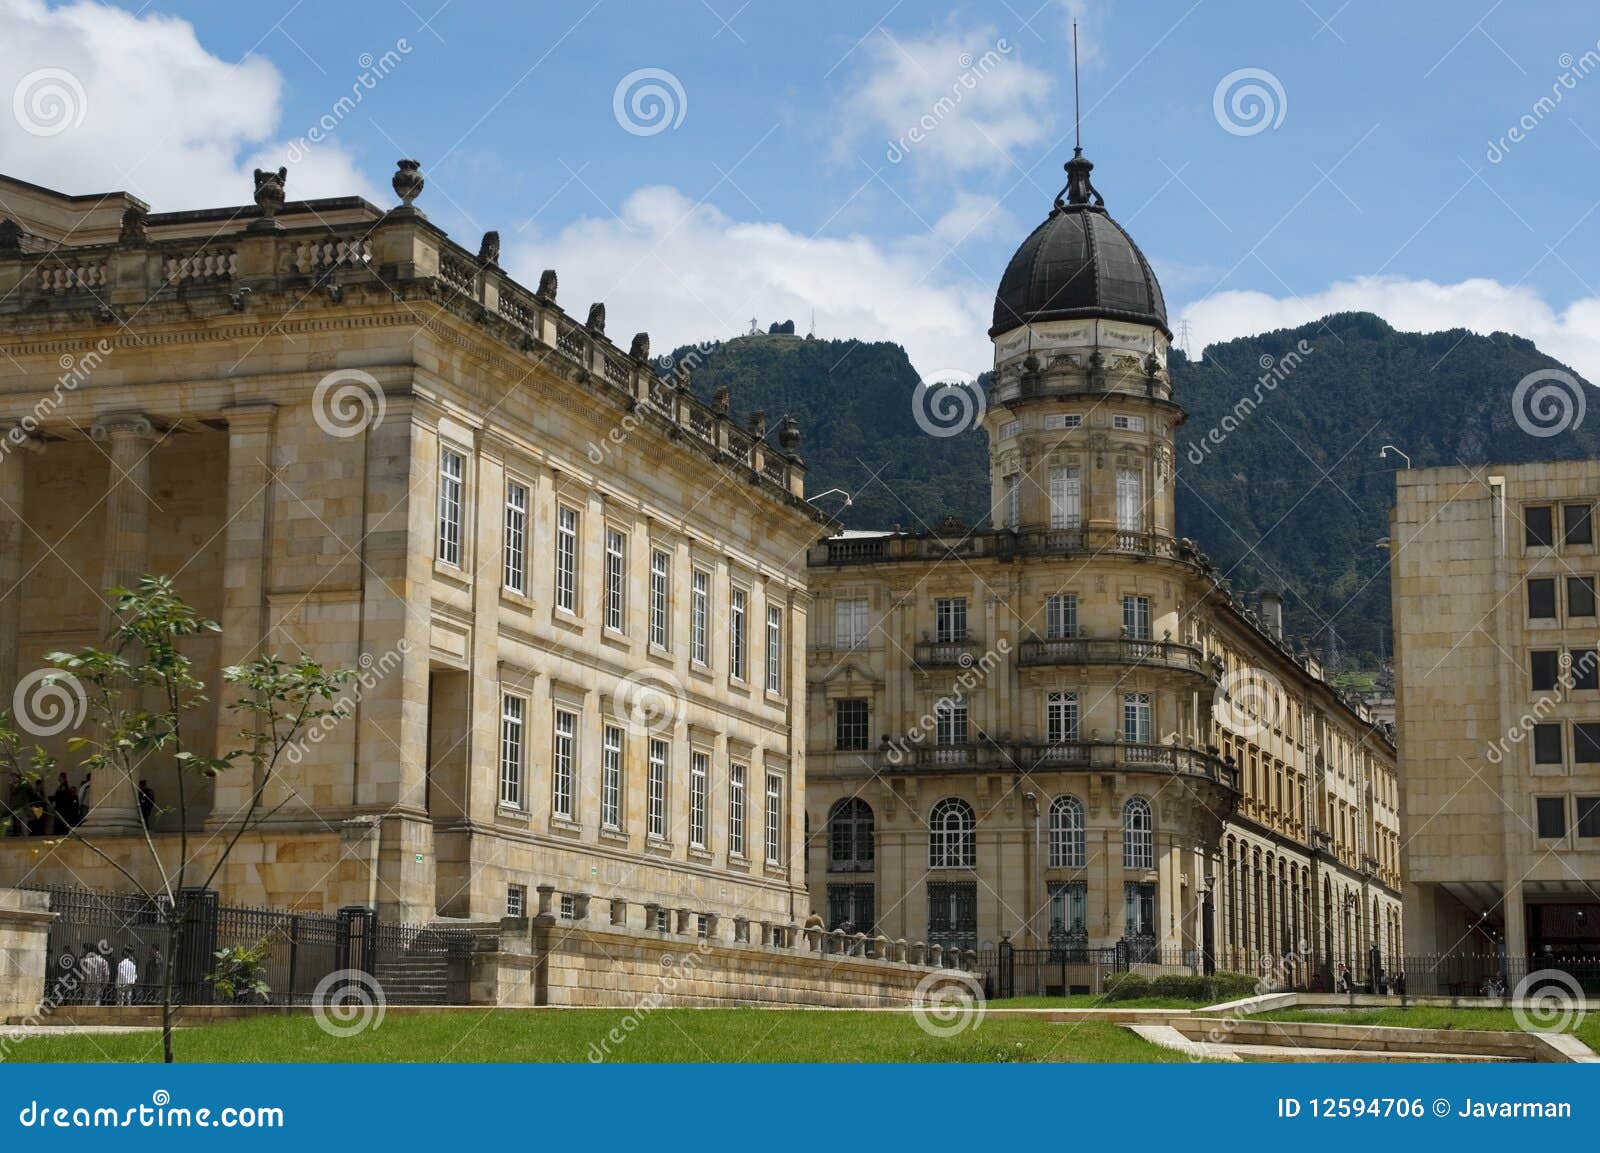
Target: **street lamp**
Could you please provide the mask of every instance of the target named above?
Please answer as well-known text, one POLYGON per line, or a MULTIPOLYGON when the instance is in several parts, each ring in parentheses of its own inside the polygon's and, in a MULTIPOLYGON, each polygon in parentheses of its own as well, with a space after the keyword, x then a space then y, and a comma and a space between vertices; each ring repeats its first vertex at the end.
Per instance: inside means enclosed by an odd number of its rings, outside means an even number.
POLYGON ((1204 877, 1202 892, 1202 955, 1204 975, 1211 976, 1215 973, 1214 936, 1214 919, 1215 915, 1214 902, 1215 876, 1209 873, 1204 877))
POLYGON ((1393 453, 1404 460, 1406 469, 1411 469, 1411 460, 1408 454, 1407 454, 1395 446, 1386 444, 1380 448, 1380 459, 1387 459, 1389 453, 1393 453))

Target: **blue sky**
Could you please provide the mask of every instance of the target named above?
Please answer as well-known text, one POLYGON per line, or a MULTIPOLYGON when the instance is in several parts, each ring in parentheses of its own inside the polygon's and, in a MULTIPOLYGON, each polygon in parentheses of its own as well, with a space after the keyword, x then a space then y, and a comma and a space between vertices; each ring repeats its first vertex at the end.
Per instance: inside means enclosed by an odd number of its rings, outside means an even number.
POLYGON ((511 5, 429 0, 360 4, 127 3, 111 8, 0 0, 0 13, 20 48, 0 63, 0 87, 14 95, 41 69, 65 69, 78 84, 69 128, 41 136, 0 117, 0 171, 79 192, 130 187, 159 209, 248 200, 248 168, 287 157, 290 197, 360 190, 387 207, 394 158, 417 156, 429 180, 418 206, 469 247, 489 227, 502 232, 507 266, 526 279, 555 264, 569 309, 602 297, 619 332, 649 327, 658 345, 720 336, 789 316, 824 335, 900 339, 922 371, 983 368, 991 290, 1013 248, 1049 208, 1072 144, 1071 16, 1082 20, 1084 143, 1108 206, 1158 266, 1175 324, 1187 317, 1193 344, 1312 318, 1334 308, 1371 307, 1405 328, 1509 328, 1596 377, 1600 368, 1600 14, 1591 3, 1378 3, 1373 0, 951 3, 583 0, 511 5), (648 68, 668 95, 669 122, 622 124, 614 108, 620 81, 648 68), (1227 96, 1241 85, 1265 95, 1266 122, 1228 111, 1227 96), (354 109, 336 110, 374 57, 392 60, 354 109), (321 140, 296 147, 319 121, 331 125, 321 140))

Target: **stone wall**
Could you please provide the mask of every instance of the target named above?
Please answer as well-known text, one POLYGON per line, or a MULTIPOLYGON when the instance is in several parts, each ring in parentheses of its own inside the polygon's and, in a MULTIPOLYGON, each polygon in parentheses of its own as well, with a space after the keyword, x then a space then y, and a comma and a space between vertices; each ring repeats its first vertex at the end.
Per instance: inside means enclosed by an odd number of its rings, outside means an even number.
POLYGON ((29 1014, 36 1010, 42 997, 46 973, 48 932, 51 919, 47 894, 0 888, 0 1022, 14 1014, 29 1014))

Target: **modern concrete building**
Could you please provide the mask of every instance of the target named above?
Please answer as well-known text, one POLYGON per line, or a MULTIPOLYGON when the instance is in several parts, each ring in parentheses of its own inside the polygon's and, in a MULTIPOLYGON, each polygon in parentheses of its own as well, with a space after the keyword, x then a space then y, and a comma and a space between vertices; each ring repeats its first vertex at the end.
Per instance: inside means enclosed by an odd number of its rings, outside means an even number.
POLYGON ((994 373, 981 423, 989 438, 992 526, 836 536, 812 549, 808 789, 811 901, 830 923, 972 947, 1000 942, 1079 950, 1123 944, 1137 957, 1197 960, 1209 940, 1221 964, 1307 981, 1342 962, 1363 973, 1374 945, 1390 960, 1400 951, 1399 864, 1393 746, 1387 731, 1327 683, 1316 661, 1286 643, 1275 596, 1248 611, 1194 543, 1174 536, 1174 436, 1185 415, 1165 366, 1171 336, 1160 288, 1142 252, 1104 210, 1081 154, 1068 164, 1068 188, 1005 269, 993 310, 994 373))
POLYGON ((1501 953, 1511 974, 1545 959, 1582 955, 1600 959, 1600 681, 1595 584, 1600 565, 1591 513, 1600 489, 1600 463, 1592 461, 1399 471, 1391 534, 1393 588, 1408 950, 1418 954, 1501 953))

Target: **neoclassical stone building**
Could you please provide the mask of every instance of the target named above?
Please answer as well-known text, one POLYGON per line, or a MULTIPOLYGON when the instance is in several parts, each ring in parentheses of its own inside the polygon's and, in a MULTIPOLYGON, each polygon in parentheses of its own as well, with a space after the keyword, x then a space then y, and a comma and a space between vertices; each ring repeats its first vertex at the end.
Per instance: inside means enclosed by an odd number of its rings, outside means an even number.
POLYGON ((998 288, 991 332, 996 358, 982 423, 990 441, 991 528, 946 525, 921 533, 848 533, 816 545, 809 557, 815 607, 809 639, 809 874, 813 904, 830 923, 967 947, 997 943, 1094 948, 1126 942, 1135 957, 1198 958, 1209 930, 1218 962, 1240 969, 1291 956, 1298 981, 1343 962, 1364 973, 1372 945, 1392 960, 1401 943, 1395 752, 1389 733, 1327 684, 1316 661, 1285 644, 1276 596, 1249 612, 1194 544, 1174 537, 1174 432, 1185 417, 1165 368, 1170 336, 1160 286, 1141 252, 1106 212, 1079 152, 1062 198, 1011 259, 998 288))
MULTIPOLYGON (((559 304, 553 271, 530 291, 500 269, 495 233, 474 253, 456 244, 412 205, 423 179, 408 160, 393 181, 402 203, 386 211, 357 198, 284 202, 283 174, 258 173, 255 205, 159 214, 123 192, 79 197, 0 178, 0 698, 34 686, 46 651, 100 642, 109 618, 102 590, 149 572, 174 576, 180 593, 223 628, 192 646, 199 673, 220 703, 219 670, 267 649, 363 670, 338 722, 318 726, 287 766, 265 831, 245 839, 220 882, 224 902, 319 908, 376 904, 385 920, 528 915, 535 887, 622 900, 632 925, 735 940, 804 922, 805 549, 822 530, 804 498, 797 429, 786 420, 774 445, 759 414, 743 427, 689 393, 686 374, 658 372, 643 333, 625 351, 608 338, 602 304, 577 321, 559 304)), ((0 884, 57 882, 123 889, 123 880, 79 844, 15 837, 0 841, 0 884)), ((85 828, 129 866, 140 867, 138 802, 131 788, 96 788, 85 828)), ((204 787, 190 830, 204 859, 239 815, 251 782, 236 774, 204 787)), ((173 767, 152 760, 158 842, 173 850, 173 767)), ((216 703, 193 719, 194 741, 226 750, 235 740, 216 703)), ((67 762, 68 729, 37 738, 67 762)))

